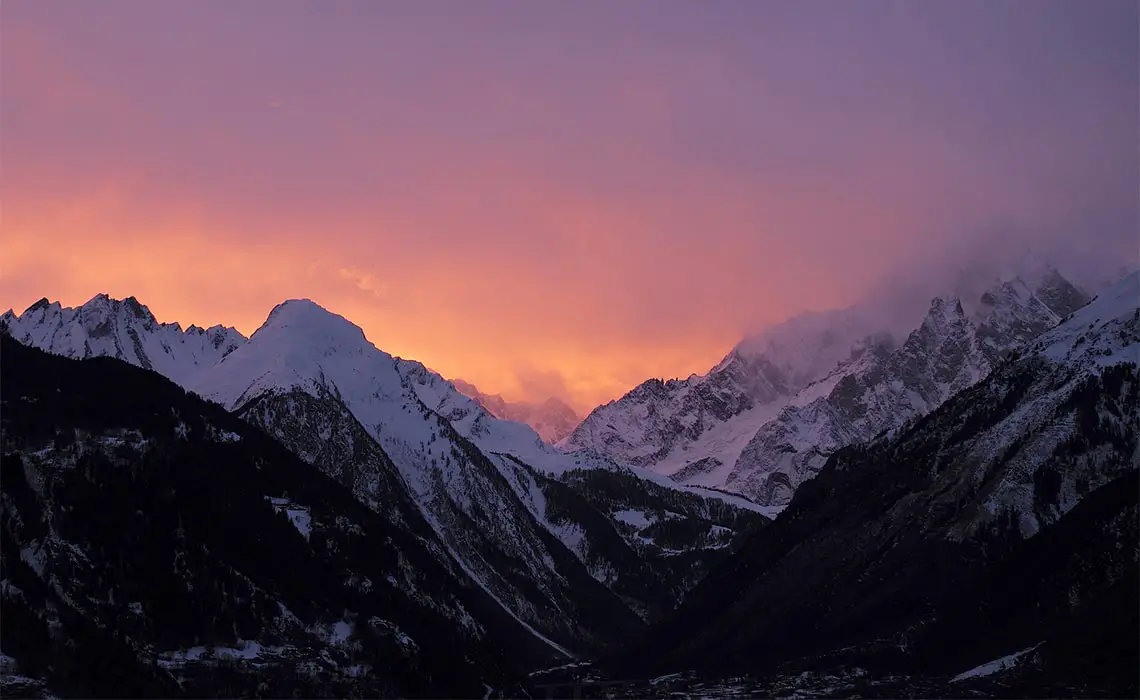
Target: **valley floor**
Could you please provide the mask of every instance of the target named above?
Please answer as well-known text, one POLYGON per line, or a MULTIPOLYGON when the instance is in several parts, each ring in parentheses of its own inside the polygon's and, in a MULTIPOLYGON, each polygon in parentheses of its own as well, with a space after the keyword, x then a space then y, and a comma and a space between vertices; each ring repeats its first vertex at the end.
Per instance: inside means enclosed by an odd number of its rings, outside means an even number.
POLYGON ((1043 684, 1024 678, 1015 653, 953 676, 909 675, 894 673, 875 673, 859 667, 843 666, 823 670, 795 671, 789 670, 756 677, 744 676, 716 679, 706 678, 695 672, 673 673, 650 679, 611 679, 586 661, 533 673, 528 691, 536 698, 767 698, 926 698, 949 697, 970 698, 1113 697, 1112 694, 1084 688, 1043 684))

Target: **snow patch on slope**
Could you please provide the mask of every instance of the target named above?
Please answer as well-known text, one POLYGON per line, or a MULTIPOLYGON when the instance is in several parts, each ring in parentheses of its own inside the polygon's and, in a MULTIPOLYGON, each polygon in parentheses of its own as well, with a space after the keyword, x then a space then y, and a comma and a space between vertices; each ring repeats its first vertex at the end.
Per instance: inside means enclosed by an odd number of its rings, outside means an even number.
POLYGON ((310 540, 312 530, 311 515, 308 507, 296 504, 286 498, 266 496, 266 499, 273 505, 275 512, 280 513, 284 512, 294 526, 306 541, 310 540))
POLYGON ((1123 361, 1140 362, 1140 348, 1130 336, 1126 325, 1131 321, 1135 324, 1140 311, 1140 270, 1129 275, 1099 296, 1091 303, 1070 315, 1063 324, 1045 333, 1032 344, 1031 349, 1054 362, 1073 365, 1086 370, 1094 366, 1108 366, 1123 361))
POLYGON ((1040 643, 1034 646, 985 663, 957 675, 951 679, 952 684, 974 678, 983 677, 1010 670, 1018 664, 1021 658, 1037 649, 1041 645, 1040 643))

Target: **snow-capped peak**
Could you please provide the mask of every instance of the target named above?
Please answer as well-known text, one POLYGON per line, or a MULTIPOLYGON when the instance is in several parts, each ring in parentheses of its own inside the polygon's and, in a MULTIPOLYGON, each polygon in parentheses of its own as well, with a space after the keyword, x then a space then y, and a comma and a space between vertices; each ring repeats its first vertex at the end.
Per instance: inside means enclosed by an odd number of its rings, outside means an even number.
POLYGON ((324 391, 357 395, 365 401, 369 393, 391 394, 398 391, 400 383, 392 368, 393 358, 370 344, 359 326, 307 299, 294 299, 278 304, 248 342, 202 376, 194 388, 200 393, 233 409, 266 392, 299 388, 319 395, 324 391))
POLYGON ((621 462, 641 466, 697 484, 720 485, 750 437, 764 422, 775 416, 786 401, 806 386, 827 376, 837 365, 851 358, 852 353, 868 336, 890 334, 871 313, 859 306, 834 311, 801 314, 741 340, 709 373, 684 380, 647 380, 617 401, 595 409, 558 447, 567 450, 590 448, 621 462))
POLYGON ((343 317, 325 309, 309 299, 290 299, 279 304, 271 310, 266 320, 250 338, 269 335, 279 339, 287 335, 292 342, 302 341, 311 346, 321 346, 331 350, 359 350, 366 347, 376 349, 367 339, 362 329, 343 317))

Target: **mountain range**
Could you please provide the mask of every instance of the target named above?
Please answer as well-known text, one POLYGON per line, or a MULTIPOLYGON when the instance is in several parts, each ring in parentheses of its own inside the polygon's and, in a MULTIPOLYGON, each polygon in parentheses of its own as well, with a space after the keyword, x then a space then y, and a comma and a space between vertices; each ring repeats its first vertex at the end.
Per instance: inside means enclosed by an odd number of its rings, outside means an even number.
MULTIPOLYGON (((414 532, 419 552, 398 548, 395 567, 382 576, 404 596, 422 601, 478 636, 503 621, 481 621, 459 599, 435 592, 444 576, 452 587, 475 590, 532 641, 518 659, 571 658, 620 642, 672 609, 705 572, 726 557, 745 535, 768 522, 761 507, 736 495, 679 485, 660 476, 587 455, 568 456, 552 448, 525 424, 497 419, 422 364, 390 356, 370 344, 359 327, 305 299, 280 303, 248 340, 230 329, 197 330, 159 324, 136 299, 118 301, 101 294, 75 310, 39 302, 20 316, 7 312, 0 320, 7 338, 74 359, 107 357, 162 374, 275 439, 299 459, 338 485, 389 528, 414 532), (414 556, 433 559, 431 575, 406 563, 414 556)), ((15 440, 28 445, 14 457, 57 470, 56 454, 34 440, 15 440)), ((283 493, 262 494, 286 513, 302 513, 311 526, 313 506, 283 493)), ((83 545, 53 533, 61 542, 52 552, 85 551, 83 545)), ((125 424, 98 439, 119 446, 114 435, 136 428, 125 424)), ((269 644, 265 639, 232 638, 226 644, 269 644)), ((21 354, 7 353, 4 369, 12 371, 21 354)), ((356 576, 363 586, 377 586, 376 576, 356 576)), ((21 540, 41 552, 43 539, 21 540)), ((144 444, 159 438, 144 434, 136 440, 144 444)))
POLYGON ((85 358, 96 356, 114 357, 146 369, 152 369, 180 383, 187 383, 200 371, 213 365, 247 340, 235 329, 218 325, 205 329, 192 325, 184 330, 179 323, 160 324, 149 310, 132 296, 120 301, 100 293, 78 308, 63 307, 57 302, 40 299, 18 316, 11 309, 0 316, 0 321, 23 343, 66 357, 85 358))
POLYGON ((981 289, 965 290, 973 296, 935 298, 918 326, 900 338, 870 310, 859 306, 829 313, 801 315, 740 343, 709 373, 683 380, 648 380, 621 398, 595 409, 558 447, 565 450, 589 449, 667 475, 680 483, 704 485, 741 493, 767 506, 786 505, 797 487, 815 474, 833 451, 876 436, 934 408, 987 375, 1003 358, 1086 303, 1089 297, 1049 265, 991 280, 981 289))
POLYGON ((742 342, 705 376, 647 383, 593 412, 556 447, 477 389, 375 348, 358 326, 304 298, 280 303, 249 339, 232 329, 160 324, 139 301, 98 295, 77 309, 42 300, 23 312, 0 315, 0 430, 2 439, 0 684, 5 695, 250 695, 511 697, 550 690, 571 693, 603 679, 633 698, 675 693, 796 695, 1135 695, 1140 438, 1140 274, 1133 273, 1092 299, 1051 267, 962 286, 957 297, 935 298, 916 327, 900 333, 867 306, 799 317, 742 342))

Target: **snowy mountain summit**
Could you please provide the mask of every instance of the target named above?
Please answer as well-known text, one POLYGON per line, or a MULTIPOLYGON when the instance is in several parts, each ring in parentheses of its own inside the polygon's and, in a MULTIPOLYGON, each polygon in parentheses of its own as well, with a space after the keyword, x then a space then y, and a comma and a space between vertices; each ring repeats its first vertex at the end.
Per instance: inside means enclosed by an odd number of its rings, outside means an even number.
MULTIPOLYGON (((367 341, 362 329, 343 318, 327 311, 309 299, 288 300, 276 306, 246 344, 227 356, 196 382, 193 388, 200 393, 232 409, 268 390, 298 388, 315 391, 333 389, 339 394, 342 383, 345 391, 363 392, 370 380, 360 376, 362 359, 375 352, 390 360, 367 341)), ((372 377, 372 384, 380 380, 372 377)))

